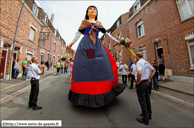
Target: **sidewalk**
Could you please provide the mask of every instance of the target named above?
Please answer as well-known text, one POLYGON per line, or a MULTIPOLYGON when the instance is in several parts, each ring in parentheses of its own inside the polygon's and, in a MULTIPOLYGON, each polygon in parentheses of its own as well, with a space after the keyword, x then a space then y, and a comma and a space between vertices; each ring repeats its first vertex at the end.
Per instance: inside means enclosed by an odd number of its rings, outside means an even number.
MULTIPOLYGON (((0 88, 1 92, 3 88, 4 90, 6 87, 6 89, 10 87, 16 86, 24 83, 29 82, 28 80, 27 82, 25 77, 20 77, 20 78, 8 80, 0 79, 0 88)), ((50 69, 49 71, 46 70, 44 71, 44 75, 40 75, 40 78, 46 75, 51 73, 55 73, 56 72, 56 68, 52 68, 54 69, 50 69)))
POLYGON ((174 81, 166 80, 165 82, 161 81, 157 81, 159 82, 159 86, 165 88, 173 90, 179 92, 189 95, 194 96, 194 83, 193 85, 185 83, 178 82, 174 81))
MULTIPOLYGON (((158 81, 160 87, 166 88, 171 90, 175 91, 189 95, 194 96, 194 82, 193 84, 181 83, 181 82, 166 80, 164 83, 161 79, 161 81, 158 81)), ((122 76, 120 74, 119 72, 119 76, 122 76)))

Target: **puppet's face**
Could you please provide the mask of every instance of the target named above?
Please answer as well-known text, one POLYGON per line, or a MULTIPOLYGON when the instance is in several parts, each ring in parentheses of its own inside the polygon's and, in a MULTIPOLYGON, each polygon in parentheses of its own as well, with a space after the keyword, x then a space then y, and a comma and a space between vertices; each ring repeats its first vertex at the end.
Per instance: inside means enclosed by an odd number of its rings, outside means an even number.
POLYGON ((88 10, 88 17, 93 18, 95 18, 97 15, 97 9, 93 7, 89 7, 88 10))

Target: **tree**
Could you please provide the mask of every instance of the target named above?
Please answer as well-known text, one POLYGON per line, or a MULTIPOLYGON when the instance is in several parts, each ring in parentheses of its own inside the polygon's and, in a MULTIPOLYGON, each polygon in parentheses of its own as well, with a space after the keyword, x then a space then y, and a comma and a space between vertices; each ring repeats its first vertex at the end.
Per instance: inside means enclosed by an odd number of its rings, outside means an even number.
POLYGON ((66 60, 66 57, 62 57, 61 60, 64 61, 66 60))
POLYGON ((73 58, 68 59, 71 61, 72 59, 73 58))

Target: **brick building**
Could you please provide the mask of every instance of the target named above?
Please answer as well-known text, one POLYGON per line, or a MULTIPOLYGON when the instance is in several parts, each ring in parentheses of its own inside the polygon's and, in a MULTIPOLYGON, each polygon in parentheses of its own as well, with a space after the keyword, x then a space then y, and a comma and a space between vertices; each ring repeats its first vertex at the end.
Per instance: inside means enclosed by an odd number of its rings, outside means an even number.
MULTIPOLYGON (((126 13, 121 15, 115 22, 111 27, 111 28, 107 30, 108 33, 118 40, 119 40, 123 37, 124 38, 129 38, 129 29, 128 25, 127 20, 129 16, 129 12, 126 13)), ((121 62, 123 59, 127 65, 128 65, 130 61, 130 57, 131 55, 130 51, 122 46, 114 46, 115 44, 115 42, 108 40, 110 39, 105 38, 104 34, 101 38, 102 43, 110 52, 113 56, 115 59, 116 57, 119 62, 121 62)))
MULTIPOLYGON (((188 0, 136 0, 132 7, 130 8, 129 13, 129 19, 127 20, 129 27, 129 31, 130 39, 132 39, 132 46, 140 47, 143 53, 144 59, 151 63, 153 59, 158 59, 158 56, 161 56, 162 52, 164 55, 164 60, 166 69, 165 70, 166 78, 183 82, 186 82, 192 84, 194 75, 194 25, 193 27, 194 19, 194 1, 188 0)), ((131 58, 134 59, 134 56, 131 55, 131 58)))
POLYGON ((34 55, 38 57, 40 63, 44 59, 45 61, 50 59, 56 61, 62 57, 67 55, 66 48, 66 44, 64 40, 60 35, 58 31, 54 28, 50 20, 47 15, 42 8, 38 7, 34 1, 35 0, 18 0, 16 1, 0 1, 1 7, 0 11, 1 15, 0 34, 0 55, 1 59, 0 62, 1 66, 0 67, 0 78, 7 79, 7 80, 11 77, 10 73, 11 67, 11 58, 13 43, 14 38, 17 24, 20 13, 20 11, 24 1, 25 1, 25 5, 22 12, 20 21, 18 29, 16 41, 14 51, 14 55, 13 57, 15 60, 20 59, 19 63, 20 65, 19 69, 20 71, 20 77, 22 72, 22 63, 26 57, 29 61, 34 55))

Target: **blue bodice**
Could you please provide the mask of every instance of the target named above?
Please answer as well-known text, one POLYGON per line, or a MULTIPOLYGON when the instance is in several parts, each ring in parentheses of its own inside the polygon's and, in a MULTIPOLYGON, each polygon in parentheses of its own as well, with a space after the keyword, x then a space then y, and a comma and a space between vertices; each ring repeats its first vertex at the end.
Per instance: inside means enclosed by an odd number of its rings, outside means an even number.
MULTIPOLYGON (((89 27, 81 30, 79 30, 82 34, 84 31, 84 35, 89 34, 89 32, 91 28, 92 27, 89 27)), ((106 29, 104 28, 99 28, 95 26, 95 29, 102 32, 102 33, 106 33, 106 29)), ((97 37, 98 35, 98 31, 97 33, 94 29, 94 33, 96 34, 97 37)), ((93 25, 95 24, 93 23, 92 23, 93 25)))

